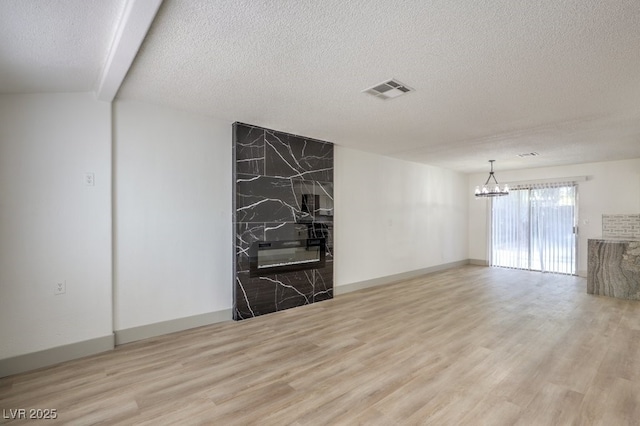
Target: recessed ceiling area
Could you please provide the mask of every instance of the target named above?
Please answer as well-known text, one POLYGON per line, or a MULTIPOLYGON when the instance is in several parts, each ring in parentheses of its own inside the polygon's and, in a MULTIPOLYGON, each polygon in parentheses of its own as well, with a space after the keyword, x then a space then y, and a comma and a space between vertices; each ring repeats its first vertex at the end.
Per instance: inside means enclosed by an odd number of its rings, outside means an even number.
MULTIPOLYGON (((239 121, 334 142, 338 145, 465 172, 484 172, 488 158, 497 160, 501 170, 615 160, 640 157, 640 3, 636 0, 578 0, 527 2, 496 0, 465 2, 428 0, 390 1, 382 0, 269 2, 194 0, 186 1, 164 0, 118 93, 117 99, 156 103, 229 121, 239 121), (415 92, 384 102, 361 92, 392 77, 411 85, 415 92), (540 152, 540 156, 518 157, 522 152, 540 152)), ((0 92, 94 90, 125 2, 66 0, 57 1, 15 0, 1 3, 0 92), (38 12, 34 22, 33 9, 49 9, 38 12)))

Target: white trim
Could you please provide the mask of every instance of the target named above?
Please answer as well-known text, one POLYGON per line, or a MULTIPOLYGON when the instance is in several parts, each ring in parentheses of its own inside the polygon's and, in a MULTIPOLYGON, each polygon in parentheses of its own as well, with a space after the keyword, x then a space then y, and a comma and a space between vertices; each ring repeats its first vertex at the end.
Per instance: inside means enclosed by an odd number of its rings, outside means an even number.
POLYGON ((115 344, 119 345, 149 338, 209 325, 220 322, 232 320, 232 312, 230 308, 224 310, 171 320, 115 331, 115 344))
POLYGON ((583 182, 590 180, 590 176, 574 176, 572 177, 567 177, 553 178, 541 179, 529 180, 517 181, 503 182, 501 183, 509 185, 510 190, 512 186, 524 185, 547 184, 561 183, 574 182, 576 183, 583 182))
POLYGON ((56 347, 0 360, 0 377, 4 377, 24 372, 38 369, 100 353, 109 351, 114 349, 114 334, 66 345, 56 347))
POLYGON ((116 331, 112 334, 106 336, 26 354, 0 360, 0 378, 55 365, 61 363, 112 350, 118 345, 207 325, 232 320, 232 312, 230 308, 224 310, 172 320, 116 331))
POLYGON ((116 95, 143 42, 161 4, 163 0, 128 0, 120 20, 104 66, 96 93, 97 99, 101 101, 112 102, 116 95))
POLYGON ((413 278, 435 272, 466 265, 470 263, 469 259, 443 264, 417 270, 381 277, 363 281, 336 286, 334 286, 334 295, 338 296, 347 293, 363 289, 392 283, 413 278))

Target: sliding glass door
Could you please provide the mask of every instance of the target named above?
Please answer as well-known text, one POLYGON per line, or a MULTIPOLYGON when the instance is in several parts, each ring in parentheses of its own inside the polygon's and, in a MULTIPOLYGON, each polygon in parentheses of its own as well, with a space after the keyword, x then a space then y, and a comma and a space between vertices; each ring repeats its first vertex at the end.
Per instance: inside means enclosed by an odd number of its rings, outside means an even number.
POLYGON ((491 252, 491 266, 497 266, 569 274, 576 274, 576 188, 575 183, 549 186, 535 185, 513 188, 508 196, 493 198, 492 203, 491 252))

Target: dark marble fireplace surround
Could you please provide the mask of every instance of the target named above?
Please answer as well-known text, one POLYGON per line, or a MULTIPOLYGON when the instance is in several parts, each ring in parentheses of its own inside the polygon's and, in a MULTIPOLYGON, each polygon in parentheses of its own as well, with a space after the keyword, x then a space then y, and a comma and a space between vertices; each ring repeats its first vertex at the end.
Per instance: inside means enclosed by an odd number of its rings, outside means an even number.
POLYGON ((235 259, 234 272, 235 278, 233 319, 239 320, 333 298, 333 144, 241 123, 233 123, 233 154, 235 191, 234 196, 235 259), (257 242, 277 242, 281 245, 288 241, 305 240, 317 242, 318 238, 324 243, 325 255, 321 264, 311 266, 301 265, 299 270, 257 273, 250 266, 255 260, 257 242))

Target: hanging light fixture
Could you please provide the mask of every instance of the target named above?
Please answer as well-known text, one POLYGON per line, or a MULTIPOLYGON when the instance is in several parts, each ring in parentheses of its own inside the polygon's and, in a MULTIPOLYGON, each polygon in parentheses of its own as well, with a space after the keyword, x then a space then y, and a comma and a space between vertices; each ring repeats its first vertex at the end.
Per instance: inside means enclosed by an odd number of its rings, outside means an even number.
POLYGON ((493 169, 493 164, 496 160, 489 160, 491 166, 491 170, 487 179, 485 183, 482 187, 477 186, 475 190, 475 197, 492 197, 508 195, 509 194, 509 190, 507 185, 500 186, 498 182, 495 177, 493 169), (495 183, 495 185, 489 183, 492 178, 495 183))

